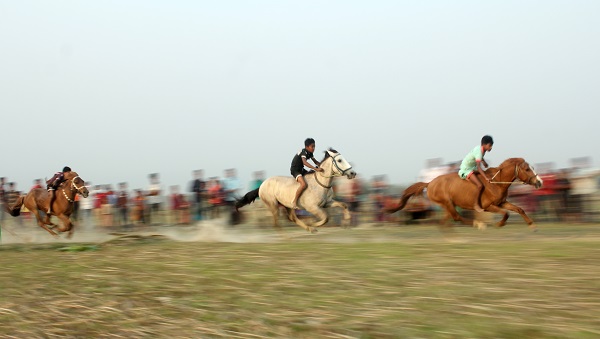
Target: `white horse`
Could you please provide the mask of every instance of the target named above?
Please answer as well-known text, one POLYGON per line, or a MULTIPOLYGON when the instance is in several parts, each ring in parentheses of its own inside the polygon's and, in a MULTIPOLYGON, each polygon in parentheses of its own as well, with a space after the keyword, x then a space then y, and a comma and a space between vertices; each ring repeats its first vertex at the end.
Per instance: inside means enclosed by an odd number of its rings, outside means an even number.
POLYGON ((345 222, 350 220, 351 216, 346 204, 333 199, 332 183, 334 177, 346 176, 349 180, 357 176, 351 166, 340 153, 330 148, 325 154, 320 166, 324 171, 308 173, 304 176, 307 186, 299 198, 297 204, 298 208, 306 210, 318 219, 314 224, 308 225, 297 217, 292 205, 296 190, 300 184, 292 177, 277 176, 269 178, 263 182, 259 188, 249 192, 235 203, 236 210, 253 202, 258 196, 272 213, 275 227, 281 230, 278 220, 278 211, 279 205, 283 205, 288 210, 288 218, 304 229, 312 233, 317 232, 316 228, 325 224, 328 220, 328 213, 322 208, 339 207, 343 209, 345 222))

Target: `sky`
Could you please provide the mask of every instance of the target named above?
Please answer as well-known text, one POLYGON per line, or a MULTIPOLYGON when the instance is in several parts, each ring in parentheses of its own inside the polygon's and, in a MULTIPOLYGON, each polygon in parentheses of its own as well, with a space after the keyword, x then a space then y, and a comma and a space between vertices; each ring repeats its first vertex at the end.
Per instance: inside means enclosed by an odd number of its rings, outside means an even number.
POLYGON ((92 184, 116 184, 124 180, 133 188, 147 188, 149 173, 160 173, 163 185, 187 185, 194 169, 203 169, 206 177, 221 176, 226 168, 237 168, 239 178, 247 184, 255 170, 264 170, 267 176, 288 175, 291 160, 308 136, 316 140, 316 158, 320 160, 324 150, 331 146, 339 151, 365 180, 384 173, 391 184, 411 184, 430 158, 442 158, 444 162, 459 161, 489 133, 496 143, 485 159, 492 167, 511 157, 522 157, 532 164, 554 162, 557 168, 569 167, 571 158, 589 156, 598 167, 600 92, 600 2, 596 1, 154 1, 0 1, 0 81, 1 147, 0 174, 27 191, 33 179, 49 177, 67 165, 92 184))

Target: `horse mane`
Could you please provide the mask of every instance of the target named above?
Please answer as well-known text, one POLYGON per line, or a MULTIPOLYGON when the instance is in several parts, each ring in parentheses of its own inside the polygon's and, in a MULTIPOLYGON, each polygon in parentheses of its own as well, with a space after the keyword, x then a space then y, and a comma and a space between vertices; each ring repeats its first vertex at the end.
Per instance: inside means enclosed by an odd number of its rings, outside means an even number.
POLYGON ((522 158, 509 158, 504 161, 497 167, 490 167, 485 170, 485 172, 491 175, 494 175, 504 168, 508 167, 512 167, 518 164, 522 164, 527 162, 522 158))
POLYGON ((327 151, 324 151, 324 158, 320 161, 322 162, 326 160, 326 159, 330 157, 329 151, 330 152, 337 154, 340 153, 334 149, 330 147, 327 151))
POLYGON ((76 172, 70 171, 66 173, 65 174, 64 176, 65 180, 69 180, 74 178, 78 176, 78 174, 76 172))
POLYGON ((510 165, 511 166, 515 165, 517 163, 523 163, 526 161, 522 158, 509 158, 502 162, 498 167, 498 168, 502 168, 510 165))

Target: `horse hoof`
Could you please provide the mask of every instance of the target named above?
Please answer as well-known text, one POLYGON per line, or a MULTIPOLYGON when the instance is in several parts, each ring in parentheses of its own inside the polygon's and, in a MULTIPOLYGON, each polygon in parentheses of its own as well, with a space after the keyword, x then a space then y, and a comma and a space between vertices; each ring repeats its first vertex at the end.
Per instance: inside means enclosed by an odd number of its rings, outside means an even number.
POLYGON ((312 234, 316 233, 318 232, 316 228, 309 228, 309 232, 312 234))

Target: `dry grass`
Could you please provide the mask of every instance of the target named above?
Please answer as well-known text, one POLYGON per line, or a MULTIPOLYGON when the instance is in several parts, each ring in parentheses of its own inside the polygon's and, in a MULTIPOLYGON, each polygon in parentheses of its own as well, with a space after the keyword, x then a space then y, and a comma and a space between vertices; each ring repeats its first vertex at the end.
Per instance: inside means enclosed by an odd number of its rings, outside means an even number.
MULTIPOLYGON (((598 278, 600 257, 600 225, 540 225, 541 231, 535 234, 519 224, 506 228, 481 232, 468 228, 458 228, 451 238, 444 237, 432 226, 386 227, 351 229, 328 228, 316 235, 307 236, 298 228, 286 228, 289 239, 265 243, 178 242, 156 238, 134 241, 105 243, 95 250, 76 252, 59 251, 65 244, 5 245, 0 247, 0 336, 24 338, 156 337, 213 338, 594 338, 600 337, 600 282, 598 278)), ((251 231, 271 234, 271 229, 251 231)), ((241 237, 249 229, 236 230, 241 237)))

